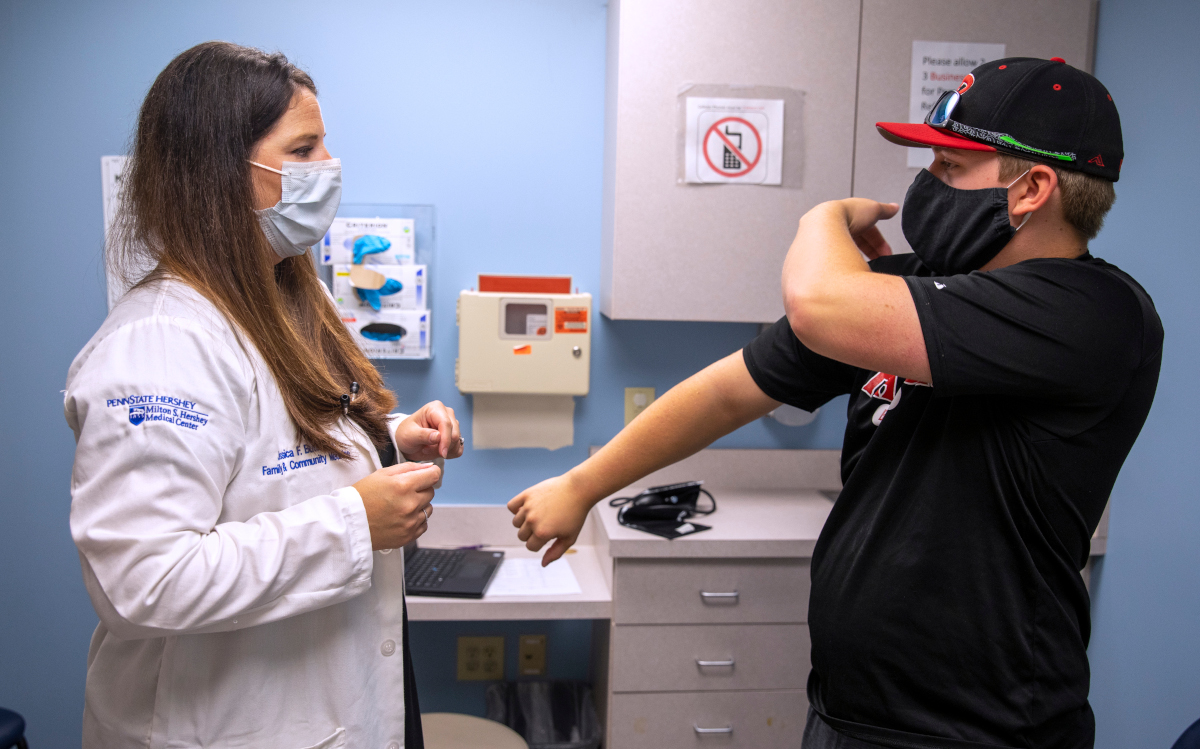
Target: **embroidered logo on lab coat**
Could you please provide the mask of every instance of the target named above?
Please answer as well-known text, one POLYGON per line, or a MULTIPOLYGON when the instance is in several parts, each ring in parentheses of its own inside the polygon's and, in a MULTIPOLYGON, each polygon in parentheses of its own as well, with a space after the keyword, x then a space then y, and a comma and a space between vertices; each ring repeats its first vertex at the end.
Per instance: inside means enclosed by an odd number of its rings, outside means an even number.
POLYGON ((139 426, 146 422, 164 422, 189 431, 197 431, 209 423, 209 415, 198 410, 198 404, 194 401, 166 395, 133 395, 120 398, 106 399, 106 405, 110 408, 128 408, 128 420, 134 426, 139 426))

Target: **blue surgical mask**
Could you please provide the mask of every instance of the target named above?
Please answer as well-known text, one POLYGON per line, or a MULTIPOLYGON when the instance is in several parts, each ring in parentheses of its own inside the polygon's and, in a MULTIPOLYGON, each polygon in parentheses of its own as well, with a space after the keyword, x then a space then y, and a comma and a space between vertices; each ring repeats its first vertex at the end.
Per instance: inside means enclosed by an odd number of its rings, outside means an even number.
POLYGON ((331 226, 339 206, 341 197, 341 160, 336 158, 322 161, 306 162, 283 162, 281 171, 250 160, 254 166, 282 175, 282 198, 275 206, 256 211, 262 229, 271 246, 282 259, 302 255, 322 239, 331 226))

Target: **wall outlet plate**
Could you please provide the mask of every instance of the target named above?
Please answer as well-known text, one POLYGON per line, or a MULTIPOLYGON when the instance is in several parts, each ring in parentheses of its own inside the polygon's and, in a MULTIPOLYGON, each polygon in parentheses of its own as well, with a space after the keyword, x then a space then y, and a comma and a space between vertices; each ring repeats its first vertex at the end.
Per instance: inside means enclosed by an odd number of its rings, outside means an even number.
POLYGON ((625 391, 624 406, 624 422, 626 426, 639 414, 655 400, 655 387, 626 387, 625 391))
POLYGON ((546 672, 546 635, 519 635, 518 671, 519 676, 544 676, 546 672))
POLYGON ((486 637, 460 636, 458 639, 457 680, 504 680, 504 636, 486 637))

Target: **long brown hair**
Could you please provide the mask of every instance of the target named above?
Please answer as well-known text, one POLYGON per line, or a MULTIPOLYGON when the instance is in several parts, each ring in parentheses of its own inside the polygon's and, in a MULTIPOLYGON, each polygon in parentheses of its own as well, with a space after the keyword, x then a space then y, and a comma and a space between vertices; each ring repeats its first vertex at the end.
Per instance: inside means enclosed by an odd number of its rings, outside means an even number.
POLYGON ((357 381, 361 391, 350 406, 350 415, 376 444, 388 443, 387 415, 396 403, 379 374, 350 337, 325 292, 309 254, 272 263, 274 253, 263 234, 254 211, 249 159, 255 145, 283 116, 300 86, 317 93, 312 78, 281 55, 222 42, 206 42, 181 53, 158 75, 141 108, 129 166, 125 173, 122 214, 118 216, 109 246, 110 264, 128 283, 142 285, 164 278, 176 278, 197 290, 233 322, 236 333, 255 348, 275 380, 300 438, 317 450, 349 456, 349 448, 329 434, 341 414, 340 397, 357 381), (154 268, 142 278, 142 269, 154 268))

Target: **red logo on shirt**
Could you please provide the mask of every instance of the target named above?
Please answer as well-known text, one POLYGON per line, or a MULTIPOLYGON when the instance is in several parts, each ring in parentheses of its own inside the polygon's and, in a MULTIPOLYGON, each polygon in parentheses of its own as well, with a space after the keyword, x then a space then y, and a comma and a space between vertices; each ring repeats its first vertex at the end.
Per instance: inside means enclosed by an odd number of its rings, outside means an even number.
POLYGON ((862 388, 862 391, 871 397, 884 400, 890 403, 896 399, 898 377, 880 372, 869 379, 862 388))
POLYGON ((901 381, 897 376, 878 372, 867 381, 861 389, 865 393, 871 397, 880 399, 890 403, 895 401, 898 396, 898 384, 926 387, 932 387, 927 383, 912 379, 905 379, 901 381))
POLYGON ((876 427, 881 424, 888 411, 898 406, 902 392, 899 386, 900 381, 905 385, 925 387, 932 387, 929 383, 911 379, 900 380, 897 376, 878 372, 863 385, 862 391, 871 397, 885 401, 885 403, 879 405, 872 417, 872 422, 876 427))

